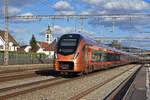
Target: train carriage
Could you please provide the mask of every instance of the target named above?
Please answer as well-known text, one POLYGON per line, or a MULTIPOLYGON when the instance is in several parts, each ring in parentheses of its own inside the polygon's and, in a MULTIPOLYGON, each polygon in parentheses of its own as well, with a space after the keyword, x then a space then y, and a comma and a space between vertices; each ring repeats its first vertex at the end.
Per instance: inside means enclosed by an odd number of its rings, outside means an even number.
POLYGON ((102 44, 99 44, 93 41, 86 38, 79 34, 64 34, 66 35, 61 36, 59 40, 56 45, 55 52, 54 63, 54 67, 55 71, 59 71, 63 73, 73 73, 84 72, 86 73, 91 72, 95 70, 98 70, 103 68, 107 68, 120 65, 126 64, 137 61, 138 59, 139 58, 126 52, 108 47, 102 44))

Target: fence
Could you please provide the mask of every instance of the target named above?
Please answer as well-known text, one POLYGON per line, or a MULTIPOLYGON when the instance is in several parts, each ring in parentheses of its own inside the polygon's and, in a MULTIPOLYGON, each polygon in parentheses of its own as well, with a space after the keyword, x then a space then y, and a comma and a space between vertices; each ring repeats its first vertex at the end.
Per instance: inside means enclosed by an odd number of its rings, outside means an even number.
MULTIPOLYGON (((41 64, 52 63, 53 61, 52 57, 51 59, 47 56, 44 54, 40 53, 36 54, 38 53, 28 53, 14 52, 9 52, 9 59, 8 63, 9 65, 22 64, 41 64)), ((0 65, 3 65, 4 63, 4 52, 2 51, 0 51, 0 65)))

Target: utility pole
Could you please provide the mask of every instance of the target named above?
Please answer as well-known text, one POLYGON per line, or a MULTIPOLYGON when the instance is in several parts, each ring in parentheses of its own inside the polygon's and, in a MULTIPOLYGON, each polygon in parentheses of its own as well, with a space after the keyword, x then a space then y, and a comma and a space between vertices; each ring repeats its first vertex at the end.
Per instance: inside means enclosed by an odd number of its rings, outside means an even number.
POLYGON ((78 32, 82 32, 83 30, 83 18, 80 18, 80 31, 78 32))
POLYGON ((76 27, 77 21, 76 23, 77 19, 75 17, 74 22, 75 20, 74 25, 74 32, 77 32, 76 27))
POLYGON ((112 32, 114 32, 115 28, 115 18, 112 18, 112 26, 113 24, 112 28, 112 32))
POLYGON ((8 65, 8 0, 5 0, 5 45, 4 58, 4 65, 8 65))
POLYGON ((53 17, 52 20, 52 34, 55 30, 55 17, 53 17))

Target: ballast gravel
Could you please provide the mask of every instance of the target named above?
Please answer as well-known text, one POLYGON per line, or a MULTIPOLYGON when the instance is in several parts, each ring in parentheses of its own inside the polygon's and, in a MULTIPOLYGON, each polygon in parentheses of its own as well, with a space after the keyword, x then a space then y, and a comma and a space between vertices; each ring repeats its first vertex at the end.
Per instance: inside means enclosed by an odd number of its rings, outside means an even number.
MULTIPOLYGON (((136 65, 127 65, 120 67, 111 69, 104 71, 100 71, 99 74, 98 74, 88 77, 85 76, 84 78, 80 79, 65 83, 51 87, 35 91, 31 92, 27 94, 16 96, 18 97, 11 98, 8 100, 67 100, 74 96, 75 96, 84 91, 100 83, 104 82, 104 81, 109 79, 114 76, 115 76, 120 73, 128 69, 129 68, 133 67, 136 65)), ((107 88, 109 89, 110 88, 106 86, 106 87, 102 89, 99 91, 98 92, 108 91, 107 88)), ((81 100, 98 100, 96 99, 86 99, 87 95, 85 98, 81 98, 81 100)), ((110 86, 114 87, 115 84, 114 83, 118 81, 116 80, 115 79, 113 84, 113 81, 110 86)), ((139 67, 137 64, 136 66, 139 67)), ((97 93, 94 93, 95 94, 97 95, 97 93)), ((119 81, 121 81, 120 79, 119 81)), ((97 92, 97 90, 95 91, 97 92)))

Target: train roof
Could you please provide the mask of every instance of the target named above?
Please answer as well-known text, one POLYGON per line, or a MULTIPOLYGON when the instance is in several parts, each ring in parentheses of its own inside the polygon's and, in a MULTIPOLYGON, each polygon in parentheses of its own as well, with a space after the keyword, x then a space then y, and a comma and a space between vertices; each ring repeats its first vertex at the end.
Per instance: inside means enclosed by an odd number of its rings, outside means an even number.
POLYGON ((86 42, 93 45, 107 49, 112 51, 121 53, 133 56, 136 56, 132 54, 128 52, 127 52, 117 49, 107 46, 106 45, 101 43, 97 43, 96 41, 91 40, 87 38, 85 38, 86 42))
POLYGON ((101 43, 97 43, 96 41, 92 40, 87 37, 85 37, 82 35, 78 33, 72 33, 68 34, 61 35, 63 36, 70 35, 79 36, 80 38, 84 38, 87 43, 90 44, 100 47, 107 49, 112 51, 121 53, 133 56, 136 56, 132 54, 128 52, 127 52, 117 49, 110 47, 107 46, 101 43))
POLYGON ((86 42, 93 45, 107 49, 112 51, 121 53, 129 55, 136 56, 132 54, 128 52, 127 52, 117 49, 107 46, 106 45, 101 43, 97 43, 96 41, 91 40, 87 38, 85 38, 86 42))

